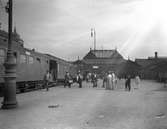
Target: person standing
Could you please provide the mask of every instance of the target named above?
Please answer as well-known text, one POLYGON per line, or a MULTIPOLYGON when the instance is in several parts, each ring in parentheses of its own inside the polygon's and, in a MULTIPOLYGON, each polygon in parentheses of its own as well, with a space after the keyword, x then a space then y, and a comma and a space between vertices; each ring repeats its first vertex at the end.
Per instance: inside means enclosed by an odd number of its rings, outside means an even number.
POLYGON ((88 84, 89 80, 89 73, 87 73, 86 77, 86 81, 88 84))
POLYGON ((130 91, 131 89, 131 78, 129 74, 127 78, 126 77, 125 86, 125 90, 126 90, 130 91))
POLYGON ((67 85, 70 89, 71 87, 72 82, 72 78, 69 73, 70 72, 66 72, 65 76, 64 89, 67 85))
POLYGON ((93 82, 93 88, 96 87, 97 87, 97 76, 94 72, 92 80, 93 82))
POLYGON ((135 81, 136 87, 138 90, 140 83, 140 77, 138 75, 135 77, 135 81))
POLYGON ((113 71, 111 75, 112 77, 112 90, 114 90, 116 85, 115 83, 116 81, 116 77, 113 71))
POLYGON ((106 72, 103 78, 103 83, 102 88, 105 88, 106 87, 107 79, 107 74, 106 72))
POLYGON ((49 91, 49 83, 51 79, 51 75, 48 69, 44 77, 45 84, 46 90, 47 91, 49 91))
POLYGON ((112 78, 111 71, 109 71, 107 77, 106 88, 104 89, 108 90, 111 90, 112 84, 112 78))
POLYGON ((82 75, 80 74, 80 70, 77 74, 76 78, 76 82, 79 84, 79 88, 82 88, 82 75))

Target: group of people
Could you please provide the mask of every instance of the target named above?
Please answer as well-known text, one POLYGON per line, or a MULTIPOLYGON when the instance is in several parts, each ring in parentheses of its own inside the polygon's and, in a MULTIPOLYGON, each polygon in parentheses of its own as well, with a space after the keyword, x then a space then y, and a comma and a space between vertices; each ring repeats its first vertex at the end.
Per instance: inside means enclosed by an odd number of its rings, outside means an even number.
MULTIPOLYGON (((109 71, 107 75, 106 73, 103 79, 103 88, 105 88, 107 90, 112 90, 116 89, 117 85, 118 78, 117 77, 114 72, 109 71)), ((126 91, 130 91, 131 89, 131 76, 129 75, 125 77, 125 89, 126 91)), ((136 87, 134 88, 138 89, 139 87, 140 82, 140 78, 138 75, 135 77, 135 81, 136 87)))
POLYGON ((82 88, 82 82, 83 78, 80 72, 81 71, 79 71, 76 76, 75 79, 71 76, 69 72, 66 72, 65 76, 64 87, 64 89, 67 85, 70 89, 71 88, 71 84, 74 82, 78 83, 79 84, 79 88, 82 88))
MULTIPOLYGON (((103 83, 102 87, 106 89, 107 90, 113 90, 117 89, 117 85, 118 79, 115 73, 111 71, 110 71, 104 75, 103 79, 103 83)), ((93 84, 93 88, 98 86, 97 85, 98 78, 96 73, 88 73, 85 79, 87 83, 88 82, 91 82, 93 84)), ((71 88, 71 84, 72 84, 74 79, 73 79, 71 75, 67 72, 65 76, 65 80, 64 87, 69 86, 67 87, 71 88)), ((129 75, 125 77, 125 89, 126 91, 130 91, 131 89, 131 76, 129 75)), ((79 85, 79 88, 82 88, 82 82, 83 78, 81 74, 79 73, 81 72, 78 72, 75 78, 75 83, 76 81, 79 85)), ((140 78, 141 77, 137 76, 135 78, 135 82, 136 86, 135 89, 139 88, 140 78)))
POLYGON ((98 86, 97 85, 98 78, 96 73, 88 73, 86 77, 86 82, 91 82, 93 84, 93 88, 98 86))
POLYGON ((103 86, 101 86, 107 90, 114 90, 116 87, 117 82, 117 78, 114 72, 109 71, 108 74, 106 73, 103 79, 103 86))
MULTIPOLYGON (((83 78, 80 72, 81 71, 79 71, 76 76, 75 79, 71 76, 69 72, 66 72, 64 79, 64 87, 65 89, 68 85, 69 88, 71 88, 71 84, 75 82, 79 84, 79 88, 82 88, 82 82, 83 78)), ((46 91, 49 91, 49 86, 51 83, 53 79, 52 80, 52 75, 50 71, 48 70, 47 69, 45 76, 44 74, 44 79, 43 88, 46 88, 46 91)))
MULTIPOLYGON (((76 74, 75 78, 72 77, 69 72, 66 72, 65 77, 64 89, 67 85, 69 88, 71 88, 71 84, 75 82, 79 84, 79 88, 82 88, 82 85, 83 77, 80 72, 80 71, 76 74)), ((97 74, 95 73, 88 73, 88 75, 86 77, 86 82, 91 82, 93 85, 93 87, 97 87, 97 79, 98 81, 97 74)))
MULTIPOLYGON (((117 85, 118 79, 114 72, 110 71, 104 75, 103 79, 103 83, 102 87, 106 89, 107 90, 113 90, 117 88, 117 85)), ((69 72, 66 72, 64 81, 64 88, 68 87, 71 88, 71 85, 75 82, 79 84, 79 88, 82 88, 82 85, 83 77, 80 72, 79 70, 77 74, 76 74, 75 78, 72 77, 69 72)), ((98 82, 97 74, 95 73, 88 73, 86 77, 86 81, 89 82, 91 82, 93 84, 93 88, 96 87, 97 87, 97 80, 98 82)), ((48 70, 44 77, 45 82, 44 84, 46 88, 47 92, 49 89, 49 83, 51 82, 52 78, 52 76, 50 72, 48 70)), ((131 89, 131 76, 129 75, 125 77, 125 89, 126 91, 130 91, 131 89)), ((139 88, 140 81, 140 77, 138 76, 135 77, 135 81, 136 87, 134 88, 139 88)))

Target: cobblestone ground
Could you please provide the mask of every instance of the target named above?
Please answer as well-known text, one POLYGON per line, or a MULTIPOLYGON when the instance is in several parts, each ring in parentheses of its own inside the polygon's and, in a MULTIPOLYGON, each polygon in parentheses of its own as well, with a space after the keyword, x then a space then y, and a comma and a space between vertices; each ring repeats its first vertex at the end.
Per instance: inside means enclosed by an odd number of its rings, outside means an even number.
MULTIPOLYGON (((167 129, 167 88, 163 88, 162 84, 151 81, 142 81, 139 89, 134 89, 135 86, 133 82, 132 83, 133 89, 129 92, 124 90, 124 81, 122 80, 118 82, 117 89, 113 91, 106 90, 101 87, 102 83, 100 80, 98 83, 98 88, 92 88, 92 85, 90 84, 83 83, 83 88, 78 88, 77 84, 75 84, 70 88, 63 88, 63 86, 50 88, 51 89, 47 92, 44 90, 40 90, 17 95, 17 99, 19 104, 18 108, 10 110, 0 110, 0 129, 167 129)), ((0 101, 2 101, 1 97, 0 101)))

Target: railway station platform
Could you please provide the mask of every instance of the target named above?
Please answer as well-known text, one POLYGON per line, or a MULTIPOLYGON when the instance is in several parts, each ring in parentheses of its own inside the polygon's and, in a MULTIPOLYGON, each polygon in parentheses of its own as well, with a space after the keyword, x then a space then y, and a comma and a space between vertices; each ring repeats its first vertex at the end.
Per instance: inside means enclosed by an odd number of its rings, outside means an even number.
MULTIPOLYGON (((162 84, 156 82, 150 81, 142 81, 139 89, 134 89, 130 92, 124 90, 124 82, 118 82, 119 87, 114 91, 105 90, 105 89, 100 87, 102 83, 101 80, 98 84, 99 88, 92 88, 92 85, 85 82, 83 84, 83 88, 78 88, 78 85, 73 85, 72 88, 65 88, 62 86, 54 87, 50 88, 48 92, 44 89, 25 93, 17 94, 18 108, 10 110, 0 110, 0 129, 159 129, 157 128, 166 129, 167 127, 167 89, 164 89, 162 84)), ((2 101, 1 97, 0 101, 2 101)))

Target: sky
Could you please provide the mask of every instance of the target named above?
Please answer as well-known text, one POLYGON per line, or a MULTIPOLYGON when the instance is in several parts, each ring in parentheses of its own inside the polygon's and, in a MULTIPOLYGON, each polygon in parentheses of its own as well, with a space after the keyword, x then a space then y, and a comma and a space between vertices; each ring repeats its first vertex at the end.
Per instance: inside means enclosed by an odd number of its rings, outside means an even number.
MULTIPOLYGON (((165 0, 13 0, 13 26, 16 26, 17 30, 21 37, 24 41, 24 46, 28 48, 35 48, 35 50, 40 52, 52 54, 53 55, 70 61, 78 59, 78 55, 81 60, 89 50, 94 47, 93 40, 91 36, 91 28, 95 28, 96 34, 96 49, 107 49, 107 50, 116 48, 125 59, 129 58, 133 60, 136 58, 146 58, 149 56, 154 56, 154 52, 157 51, 159 56, 167 56, 167 42, 167 18, 166 14, 167 10, 167 1, 165 0)), ((2 7, 0 10, 0 20, 1 24, 3 30, 7 30, 7 14, 2 7)), ((5 6, 7 0, 0 0, 2 3, 0 6, 5 6)))

